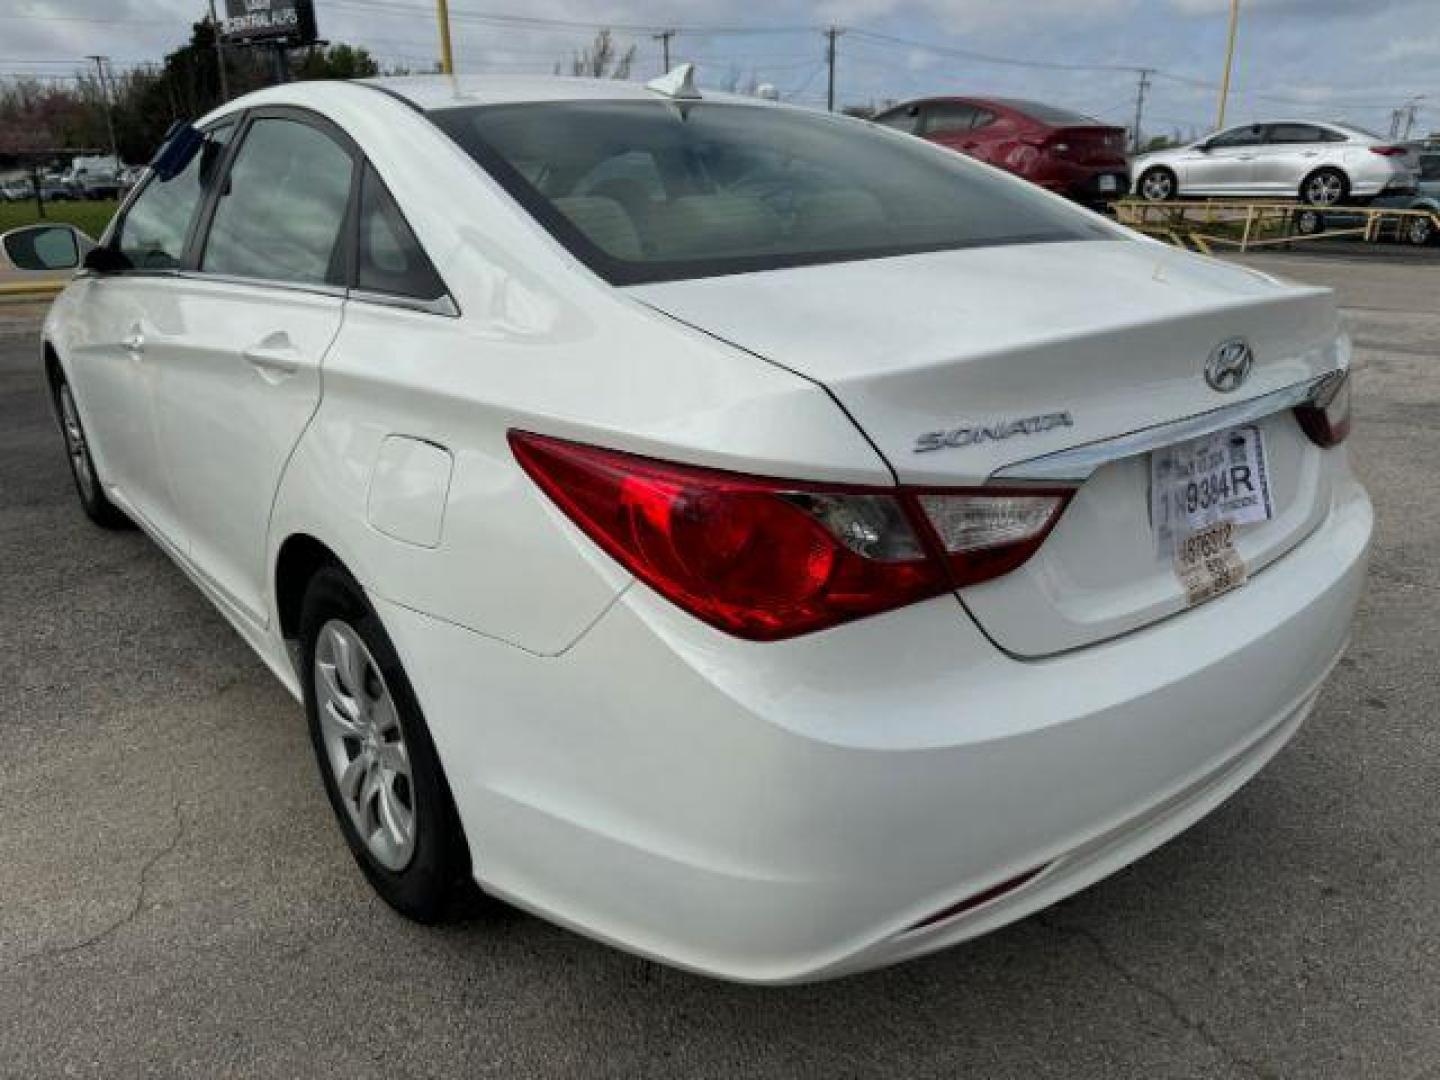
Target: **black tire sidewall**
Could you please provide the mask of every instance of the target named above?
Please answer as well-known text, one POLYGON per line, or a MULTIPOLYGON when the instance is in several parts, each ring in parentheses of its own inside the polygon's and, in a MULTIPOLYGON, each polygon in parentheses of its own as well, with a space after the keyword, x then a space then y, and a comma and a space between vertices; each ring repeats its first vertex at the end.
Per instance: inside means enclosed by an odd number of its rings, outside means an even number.
POLYGON ((471 883, 468 850, 446 778, 413 690, 386 631, 355 580, 337 566, 320 569, 307 588, 300 621, 301 677, 312 748, 332 810, 352 855, 375 890, 392 908, 417 922, 432 923, 446 918, 452 898, 471 883), (328 761, 319 722, 318 702, 313 673, 317 635, 326 622, 338 618, 348 623, 362 639, 378 665, 395 704, 409 754, 416 815, 416 847, 411 861, 400 871, 391 871, 375 861, 350 819, 328 761))
POLYGON ((55 414, 58 423, 67 466, 77 498, 87 517, 96 524, 107 529, 129 529, 134 523, 107 498, 90 449, 90 433, 85 430, 78 406, 74 401, 74 392, 63 375, 54 385, 53 393, 55 414), (64 414, 61 402, 62 392, 68 392, 76 413, 76 420, 84 434, 83 451, 93 484, 93 491, 87 494, 75 470, 64 427, 64 414))

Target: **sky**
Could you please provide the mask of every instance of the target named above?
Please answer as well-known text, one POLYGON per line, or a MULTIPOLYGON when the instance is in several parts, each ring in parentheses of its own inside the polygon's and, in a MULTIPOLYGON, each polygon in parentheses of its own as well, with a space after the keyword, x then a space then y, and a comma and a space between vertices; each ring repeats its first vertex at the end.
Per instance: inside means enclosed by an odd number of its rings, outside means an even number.
MULTIPOLYGON (((1149 134, 1200 134, 1214 126, 1231 0, 613 0, 450 0, 458 72, 547 73, 588 42, 597 27, 611 26, 620 45, 637 44, 636 77, 652 77, 662 66, 657 30, 672 27, 671 62, 694 61, 703 87, 754 80, 774 85, 783 99, 817 107, 825 104, 824 27, 837 25, 837 104, 862 104, 944 93, 1026 97, 1066 106, 1122 126, 1132 122, 1140 68, 1155 69, 1142 127, 1149 134)), ((1227 122, 1287 117, 1345 119, 1387 134, 1393 109, 1419 97, 1416 135, 1440 129, 1440 0, 1243 0, 1227 122)), ((71 75, 94 53, 108 54, 117 69, 158 59, 188 38, 189 24, 207 11, 207 0, 0 0, 0 78, 71 75)), ((383 65, 426 69, 438 52, 433 0, 314 0, 322 38, 366 46, 383 65)))

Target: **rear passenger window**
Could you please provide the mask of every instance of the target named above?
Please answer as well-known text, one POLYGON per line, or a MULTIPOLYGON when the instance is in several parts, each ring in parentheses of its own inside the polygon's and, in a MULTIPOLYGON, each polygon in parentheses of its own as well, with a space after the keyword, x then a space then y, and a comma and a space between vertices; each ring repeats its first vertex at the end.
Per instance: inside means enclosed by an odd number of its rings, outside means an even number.
POLYGON ((226 124, 207 133, 200 149, 182 171, 165 182, 153 175, 130 207, 117 232, 116 246, 134 268, 142 270, 173 270, 179 266, 185 243, 195 211, 233 133, 233 124, 226 124))
POLYGON ((250 125, 228 175, 212 221, 201 264, 204 272, 303 284, 344 284, 345 274, 342 239, 354 168, 350 154, 333 138, 309 124, 283 118, 262 118, 250 125))
POLYGON ((967 104, 952 102, 943 102, 927 106, 925 134, 941 134, 949 132, 968 131, 973 127, 979 109, 967 104))
POLYGON ((920 115, 919 107, 915 105, 902 107, 875 118, 876 123, 885 126, 910 134, 915 134, 919 125, 920 115))
POLYGON ((1317 126, 1291 123, 1278 123, 1270 126, 1267 141, 1273 144, 1302 144, 1313 143, 1322 141, 1322 131, 1317 126))
POLYGON ((446 289, 404 218, 397 204, 373 169, 367 167, 363 177, 360 208, 357 286, 358 290, 432 301, 445 295, 446 289))

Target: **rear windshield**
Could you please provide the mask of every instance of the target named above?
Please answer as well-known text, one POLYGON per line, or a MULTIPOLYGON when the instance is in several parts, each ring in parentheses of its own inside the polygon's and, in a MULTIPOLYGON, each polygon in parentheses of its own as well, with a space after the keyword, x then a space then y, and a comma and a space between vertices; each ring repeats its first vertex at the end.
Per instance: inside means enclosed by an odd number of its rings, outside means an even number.
POLYGON ((1027 99, 996 99, 999 104, 1007 106, 1030 117, 1055 126, 1101 126, 1102 122, 1090 116, 1062 108, 1028 100, 1027 99))
POLYGON ((820 114, 770 106, 650 101, 551 102, 436 110, 429 115, 581 260, 614 285, 661 281, 977 246, 1115 237, 1101 224, 1017 182, 907 137, 869 124, 820 114))

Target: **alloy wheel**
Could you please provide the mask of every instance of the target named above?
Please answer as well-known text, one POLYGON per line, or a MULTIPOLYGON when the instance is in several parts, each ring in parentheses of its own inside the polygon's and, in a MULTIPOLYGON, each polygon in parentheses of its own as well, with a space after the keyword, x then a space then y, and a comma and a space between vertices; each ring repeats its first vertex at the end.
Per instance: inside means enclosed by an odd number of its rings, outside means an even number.
POLYGON ((1171 197, 1172 191, 1172 183, 1169 175, 1161 171, 1154 171, 1144 177, 1142 183, 1142 194, 1147 200, 1156 201, 1163 201, 1171 197))
POLYGON ((68 385, 61 384, 59 395, 62 428, 72 472, 84 500, 93 501, 97 485, 86 443, 84 431, 68 385))
POLYGON ((1334 173, 1326 172, 1312 177, 1307 185, 1307 201, 1314 205, 1332 206, 1338 203, 1343 196, 1344 184, 1340 176, 1334 173))
POLYGON ((313 675, 326 760, 347 813, 368 852, 385 869, 397 872, 405 868, 414 854, 417 834, 416 801, 410 758, 396 705, 377 663, 357 632, 343 620, 333 619, 322 626, 315 646, 313 675))

